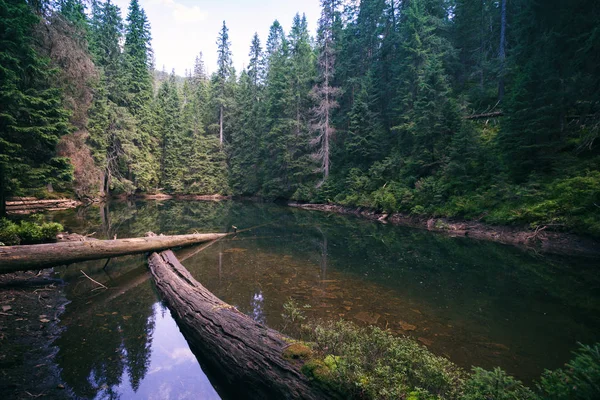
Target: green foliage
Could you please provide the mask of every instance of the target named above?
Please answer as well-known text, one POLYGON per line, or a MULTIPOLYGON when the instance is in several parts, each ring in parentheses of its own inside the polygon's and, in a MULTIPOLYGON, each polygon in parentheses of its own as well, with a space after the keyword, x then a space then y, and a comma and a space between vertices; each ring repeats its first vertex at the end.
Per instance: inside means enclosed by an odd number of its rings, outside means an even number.
POLYGON ((283 309, 282 318, 286 321, 286 325, 291 324, 300 323, 306 319, 306 318, 299 306, 298 303, 291 298, 289 298, 283 305, 283 309))
POLYGON ((600 393, 600 343, 593 346, 581 346, 575 353, 575 358, 557 371, 545 371, 534 391, 499 368, 489 371, 475 367, 469 374, 445 358, 437 356, 411 338, 396 337, 376 327, 361 328, 350 322, 341 320, 336 322, 326 322, 310 323, 305 330, 313 348, 305 357, 310 357, 303 366, 302 372, 314 380, 340 391, 350 398, 371 399, 439 399, 476 400, 536 400, 541 399, 556 400, 597 398, 600 393))
POLYGON ((48 242, 54 241, 57 234, 63 230, 63 226, 57 223, 51 222, 28 221, 24 220, 18 224, 6 219, 0 219, 0 241, 6 245, 33 244, 48 242))
POLYGON ((553 371, 546 370, 542 376, 538 387, 544 399, 553 400, 579 400, 600 398, 600 343, 593 346, 580 345, 579 349, 575 353, 575 358, 566 364, 564 368, 553 371))
POLYGON ((409 394, 419 399, 456 398, 460 392, 465 373, 445 358, 436 356, 411 339, 394 337, 390 334, 375 327, 360 328, 350 322, 338 321, 339 322, 321 323, 311 327, 311 340, 315 342, 315 350, 323 355, 323 361, 318 361, 310 371, 314 376, 316 371, 328 378, 330 382, 351 396, 358 398, 391 399, 405 398, 409 394))
POLYGON ((465 384, 464 393, 461 398, 464 400, 479 400, 483 399, 492 400, 537 400, 538 398, 530 389, 526 387, 519 381, 508 375, 501 368, 496 368, 492 371, 487 371, 478 367, 473 369, 471 375, 465 384))
MULTIPOLYGON (((25 2, 1 1, 0 3, 0 18, 2 22, 0 29, 0 101, 2 105, 0 113, 0 202, 4 202, 5 194, 20 194, 24 189, 37 188, 51 183, 55 184, 72 179, 72 169, 68 160, 57 155, 56 147, 60 138, 71 130, 68 121, 69 113, 63 108, 61 91, 52 84, 57 71, 50 68, 49 61, 35 50, 34 29, 40 23, 39 18, 25 2)), ((0 213, 4 213, 4 208, 0 206, 0 213)))

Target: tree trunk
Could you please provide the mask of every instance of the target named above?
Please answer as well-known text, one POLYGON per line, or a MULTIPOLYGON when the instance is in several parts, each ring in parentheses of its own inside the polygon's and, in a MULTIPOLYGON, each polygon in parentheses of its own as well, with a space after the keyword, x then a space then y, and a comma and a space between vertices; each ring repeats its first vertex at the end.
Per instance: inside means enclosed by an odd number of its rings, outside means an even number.
POLYGON ((499 101, 502 101, 505 93, 505 72, 506 50, 506 38, 507 0, 502 0, 501 9, 501 19, 500 42, 499 54, 500 66, 499 76, 498 93, 498 97, 499 101))
POLYGON ((4 165, 0 162, 0 218, 2 218, 6 216, 6 195, 5 174, 5 169, 4 165))
POLYGON ((220 142, 221 148, 223 145, 224 138, 223 129, 223 116, 224 108, 221 104, 220 111, 220 121, 219 119, 220 127, 220 142))
POLYGON ((163 250, 175 247, 181 247, 210 241, 226 236, 226 234, 210 233, 212 234, 199 234, 172 236, 161 236, 113 240, 93 240, 22 246, 12 246, 0 247, 0 274, 9 273, 18 271, 35 270, 61 265, 84 261, 108 258, 132 254, 163 250))
POLYGON ((333 394, 324 392, 299 371, 299 365, 284 358, 283 353, 290 343, 282 334, 257 322, 216 297, 193 278, 177 259, 171 250, 152 254, 149 259, 149 267, 159 293, 171 311, 192 350, 202 364, 207 366, 207 371, 216 387, 232 398, 257 399, 324 399, 331 398, 333 394))

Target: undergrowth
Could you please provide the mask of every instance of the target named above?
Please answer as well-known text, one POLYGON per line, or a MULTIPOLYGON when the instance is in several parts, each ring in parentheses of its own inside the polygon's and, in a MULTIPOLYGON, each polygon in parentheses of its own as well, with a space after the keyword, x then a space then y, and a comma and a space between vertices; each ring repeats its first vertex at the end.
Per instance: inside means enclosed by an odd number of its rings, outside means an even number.
POLYGON ((7 219, 0 219, 0 243, 6 245, 36 244, 54 241, 57 234, 63 230, 63 225, 53 222, 43 222, 34 216, 27 220, 23 220, 17 223, 7 219))
POLYGON ((351 322, 341 320, 334 322, 318 322, 304 325, 304 331, 311 347, 310 358, 304 361, 303 371, 309 378, 340 392, 347 398, 360 399, 389 399, 422 400, 452 399, 461 400, 579 400, 600 398, 600 344, 589 346, 580 345, 573 358, 564 368, 553 371, 546 370, 538 382, 531 389, 499 368, 489 371, 476 367, 469 371, 460 368, 445 357, 437 356, 411 338, 394 336, 376 327, 360 327, 351 322))

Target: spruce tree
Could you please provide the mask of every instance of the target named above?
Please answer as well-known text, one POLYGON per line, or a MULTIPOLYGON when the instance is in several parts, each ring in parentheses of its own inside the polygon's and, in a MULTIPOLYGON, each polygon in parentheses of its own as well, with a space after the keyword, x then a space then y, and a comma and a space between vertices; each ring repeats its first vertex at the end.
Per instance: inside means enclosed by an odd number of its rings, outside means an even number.
POLYGON ((254 34, 249 52, 250 60, 247 71, 243 71, 240 77, 235 99, 236 115, 232 136, 230 155, 230 178, 232 188, 235 194, 252 195, 259 192, 263 175, 261 168, 261 149, 260 144, 266 128, 266 116, 265 89, 263 83, 266 77, 264 70, 265 61, 264 56, 258 35, 254 34))
POLYGON ((156 110, 157 126, 162 143, 161 148, 161 183, 168 192, 183 192, 184 159, 180 151, 184 148, 184 139, 183 130, 181 124, 181 117, 180 100, 176 84, 174 71, 172 72, 168 80, 163 82, 157 94, 156 105, 156 110))
POLYGON ((232 65, 231 54, 228 29, 224 20, 223 25, 216 43, 218 48, 218 67, 216 75, 217 80, 216 85, 216 101, 218 106, 219 120, 219 140, 222 147, 224 143, 224 116, 228 102, 227 95, 227 83, 232 75, 232 65))
POLYGON ((61 92, 51 84, 56 72, 50 68, 48 60, 40 57, 34 48, 33 30, 39 19, 25 2, 19 2, 0 0, 0 18, 3 22, 0 29, 0 216, 5 216, 5 198, 7 194, 23 194, 26 189, 38 188, 50 184, 71 179, 71 166, 67 159, 57 157, 56 146, 61 136, 69 132, 68 114, 62 106, 61 92))
POLYGON ((398 139, 398 151, 405 159, 405 173, 411 176, 422 177, 433 173, 440 167, 452 134, 455 130, 458 117, 457 110, 451 97, 449 81, 443 63, 443 53, 450 51, 449 44, 438 35, 436 29, 440 19, 430 12, 429 3, 423 0, 413 0, 405 11, 401 34, 403 41, 401 53, 402 60, 401 73, 398 78, 398 91, 397 105, 398 123, 393 129, 398 139))
POLYGON ((127 24, 125 29, 124 62, 125 71, 127 86, 127 93, 126 104, 132 115, 138 116, 143 108, 148 106, 152 97, 152 80, 150 72, 152 65, 152 57, 150 25, 144 11, 139 5, 138 0, 131 0, 127 20, 127 24))

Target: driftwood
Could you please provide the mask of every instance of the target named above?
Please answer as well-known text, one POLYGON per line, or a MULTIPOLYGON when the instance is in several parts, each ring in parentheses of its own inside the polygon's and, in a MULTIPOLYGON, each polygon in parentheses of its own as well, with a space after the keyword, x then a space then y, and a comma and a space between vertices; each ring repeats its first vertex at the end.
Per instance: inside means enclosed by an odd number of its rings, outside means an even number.
POLYGON ((51 211, 75 208, 82 204, 81 202, 71 199, 44 200, 40 200, 33 198, 15 198, 6 201, 6 212, 13 214, 25 214, 40 211, 51 211))
POLYGON ((108 258, 132 254, 159 251, 176 247, 181 247, 211 241, 226 236, 226 234, 209 233, 211 234, 198 234, 171 236, 158 236, 142 238, 120 239, 116 240, 70 241, 48 244, 21 246, 12 246, 0 247, 0 274, 19 271, 34 270, 83 261, 108 258))
POLYGON ((285 358, 283 354, 291 342, 284 335, 257 322, 216 297, 193 278, 170 250, 159 254, 153 253, 149 259, 149 267, 158 291, 172 313, 193 352, 207 368, 216 387, 234 398, 257 399, 330 399, 333 395, 324 391, 300 372, 299 365, 285 358))

